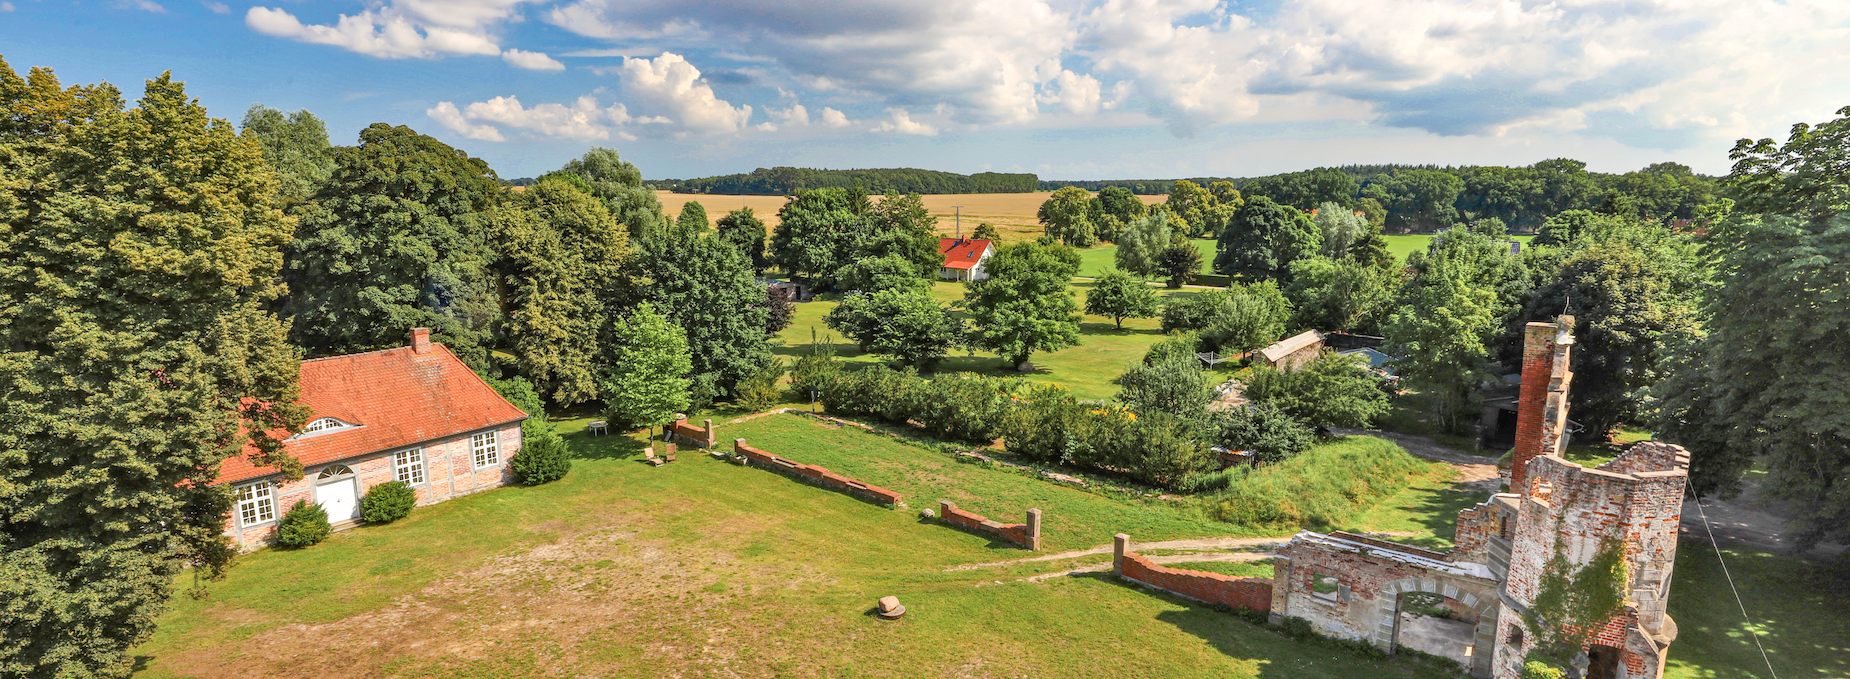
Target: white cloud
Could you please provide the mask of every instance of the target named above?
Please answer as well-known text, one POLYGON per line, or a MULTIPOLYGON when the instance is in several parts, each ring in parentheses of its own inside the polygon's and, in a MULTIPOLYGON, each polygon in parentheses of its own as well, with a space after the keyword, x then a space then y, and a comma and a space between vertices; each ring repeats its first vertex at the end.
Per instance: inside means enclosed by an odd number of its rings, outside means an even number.
POLYGON ((119 7, 136 9, 156 13, 167 13, 165 7, 151 0, 121 0, 118 4, 119 7))
POLYGON ((898 108, 889 108, 886 112, 890 115, 890 119, 872 128, 875 132, 893 132, 903 134, 925 136, 935 136, 939 130, 931 125, 912 120, 908 112, 898 108))
POLYGON ((515 17, 518 4, 529 0, 396 0, 389 4, 377 4, 355 15, 342 15, 334 25, 305 25, 290 13, 279 8, 252 7, 246 14, 246 25, 263 34, 317 44, 325 44, 380 58, 435 58, 447 55, 501 55, 502 51, 491 29, 515 17))
POLYGON ((1037 101, 1047 104, 1057 104, 1069 113, 1077 115, 1088 115, 1097 111, 1101 104, 1101 86, 1098 80, 1089 75, 1077 74, 1069 70, 1062 70, 1043 87, 1037 101))
POLYGON ((490 141, 505 141, 499 130, 492 126, 471 124, 453 103, 445 101, 427 110, 427 115, 444 127, 471 139, 490 141))
POLYGON ((849 126, 851 123, 843 112, 832 108, 826 107, 822 109, 822 120, 824 125, 837 128, 849 126))
POLYGON ((203 1, 201 4, 209 10, 215 13, 222 14, 231 14, 231 8, 224 3, 220 2, 203 1))
POLYGON ((565 65, 542 52, 532 52, 515 49, 509 49, 502 53, 503 60, 510 64, 523 69, 545 71, 560 71, 565 70, 565 65))
POLYGON ((678 54, 665 52, 653 60, 642 58, 626 58, 620 75, 627 100, 644 115, 658 117, 673 121, 676 134, 710 134, 732 132, 747 125, 753 108, 748 105, 736 107, 716 96, 711 87, 701 80, 699 70, 678 54))
POLYGON ((0 12, 11 12, 16 10, 15 6, 10 2, 0 2, 0 12))

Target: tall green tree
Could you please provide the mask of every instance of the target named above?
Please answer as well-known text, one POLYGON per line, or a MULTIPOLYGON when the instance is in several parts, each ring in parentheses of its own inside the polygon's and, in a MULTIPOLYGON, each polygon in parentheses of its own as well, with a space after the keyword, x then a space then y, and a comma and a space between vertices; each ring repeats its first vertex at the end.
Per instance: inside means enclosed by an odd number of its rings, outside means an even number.
POLYGON ((1350 259, 1334 259, 1314 256, 1291 263, 1291 282, 1284 290, 1297 311, 1295 326, 1336 332, 1346 332, 1374 330, 1380 313, 1391 299, 1393 291, 1388 271, 1350 259))
POLYGON ((1382 201, 1388 210, 1387 225, 1391 228, 1406 230, 1430 230, 1452 226, 1460 218, 1454 205, 1464 188, 1464 182, 1453 173, 1436 170, 1411 170, 1396 174, 1384 184, 1373 185, 1370 189, 1386 189, 1382 192, 1373 192, 1368 195, 1382 201))
POLYGON ((1321 234, 1320 254, 1331 259, 1338 259, 1350 256, 1353 249, 1368 236, 1370 230, 1366 217, 1336 202, 1324 202, 1318 206, 1312 219, 1321 234))
POLYGON ((856 245, 854 255, 856 259, 887 257, 899 257, 910 263, 917 277, 927 281, 936 276, 944 259, 938 249, 939 237, 936 233, 937 220, 924 205, 919 194, 889 195, 871 206, 865 216, 866 232, 856 245))
POLYGON ((134 109, 109 84, 63 87, 49 70, 35 69, 24 79, 0 60, 0 352, 0 531, 0 675, 115 678, 132 672, 131 648, 149 638, 185 565, 208 580, 221 574, 235 552, 223 534, 231 497, 217 482, 221 461, 249 450, 249 461, 300 478, 301 465, 281 450, 282 433, 302 426, 307 414, 296 405, 299 356, 285 341, 285 324, 266 309, 282 291, 276 280, 292 224, 277 207, 277 181, 256 139, 238 136, 229 122, 211 117, 168 73, 148 82, 134 109))
POLYGON ((652 189, 644 185, 641 172, 635 165, 623 160, 615 149, 594 146, 581 157, 568 162, 562 169, 583 179, 589 184, 592 193, 604 201, 611 214, 627 228, 632 242, 640 242, 666 224, 661 203, 652 189))
POLYGON ((1188 180, 1177 180, 1173 184, 1164 205, 1172 212, 1181 218, 1188 226, 1186 233, 1192 236, 1206 233, 1208 229, 1208 212, 1216 203, 1214 196, 1208 190, 1188 180))
POLYGON ((1318 168, 1311 170, 1257 178, 1246 181, 1242 188, 1246 197, 1263 196, 1280 204, 1291 206, 1306 212, 1316 209, 1323 203, 1333 202, 1345 206, 1351 205, 1359 191, 1357 181, 1349 174, 1335 168, 1318 168))
POLYGON ((626 427, 651 427, 668 423, 676 413, 685 411, 690 405, 690 373, 692 369, 688 344, 683 330, 648 302, 641 302, 625 316, 613 320, 609 348, 611 360, 602 368, 600 376, 606 416, 626 427))
POLYGON ((1127 318, 1147 318, 1155 316, 1160 310, 1160 305, 1155 291, 1143 283, 1135 280, 1121 271, 1113 270, 1096 279, 1091 289, 1085 295, 1085 313, 1113 318, 1115 328, 1122 331, 1122 319, 1127 318))
POLYGON ((1100 190, 1095 199, 1099 203, 1100 213, 1115 216, 1121 221, 1127 224, 1133 220, 1143 216, 1147 213, 1147 206, 1129 189, 1118 186, 1107 186, 1100 190))
POLYGON ((1119 237, 1114 258, 1117 268, 1143 278, 1155 276, 1159 269, 1161 252, 1167 248, 1174 235, 1171 226, 1169 212, 1159 209, 1129 222, 1119 237))
POLYGON ((686 201, 676 219, 676 224, 678 228, 694 232, 701 232, 706 230, 711 226, 709 218, 703 205, 697 201, 686 201))
POLYGON ((1839 118, 1813 126, 1803 122, 1793 125, 1786 144, 1780 145, 1768 138, 1758 140, 1740 139, 1729 153, 1736 162, 1726 182, 1740 197, 1736 205, 1741 212, 1784 215, 1807 220, 1821 219, 1850 211, 1850 105, 1835 111, 1839 118))
POLYGON ((1193 243, 1183 238, 1176 238, 1158 254, 1157 273, 1166 281, 1166 287, 1170 289, 1178 289, 1193 280, 1203 266, 1203 257, 1193 243))
POLYGON ((334 153, 323 121, 305 109, 287 114, 257 103, 246 112, 241 127, 244 134, 254 135, 262 148, 266 161, 277 174, 279 202, 286 205, 304 201, 311 197, 334 171, 334 153))
POLYGON ((548 174, 494 210, 488 237, 495 254, 493 268, 504 295, 504 315, 498 328, 520 372, 554 403, 570 405, 599 399, 599 364, 606 359, 596 340, 603 335, 608 310, 629 301, 625 275, 629 252, 626 228, 609 213, 604 202, 589 192, 584 182, 567 173, 548 174))
POLYGON ((951 313, 950 308, 935 301, 925 288, 893 288, 874 292, 847 295, 824 319, 828 326, 853 340, 868 352, 889 356, 921 369, 929 369, 962 339, 963 322, 951 313))
POLYGON ((765 225, 755 215, 752 208, 748 206, 731 212, 717 220, 716 237, 722 241, 733 244, 752 265, 754 273, 761 273, 769 264, 766 249, 767 235, 765 225))
POLYGON ((1498 323, 1497 297, 1494 290, 1472 280, 1471 272, 1453 258, 1435 258, 1404 287, 1397 308, 1384 323, 1383 332, 1388 339, 1383 352, 1399 357, 1395 363, 1407 385, 1429 396, 1440 424, 1447 431, 1462 432, 1465 415, 1476 410, 1477 384, 1492 375, 1488 342, 1498 323))
POLYGON ((1027 367, 1030 355, 1037 351, 1052 351, 1080 344, 1078 306, 1067 286, 1079 267, 1077 253, 1063 247, 1024 243, 1000 248, 986 266, 990 278, 967 283, 965 301, 973 326, 968 341, 974 347, 994 351, 1018 369, 1027 367))
MULTIPOLYGON (((732 394, 733 386, 772 362, 767 324, 766 292, 754 277, 748 262, 729 244, 705 235, 675 231, 661 236, 647 247, 644 296, 657 310, 676 322, 685 333, 697 390, 710 399, 732 394)), ((694 405, 702 405, 697 397, 694 405)))
POLYGON ((779 211, 779 223, 773 232, 769 248, 771 262, 787 275, 806 278, 824 287, 833 287, 836 273, 856 250, 864 224, 863 215, 856 210, 847 190, 836 188, 797 191, 779 211))
POLYGON ((1220 236, 1214 266, 1217 271, 1230 276, 1238 276, 1250 281, 1279 280, 1288 276, 1290 262, 1318 253, 1321 246, 1322 233, 1308 215, 1290 206, 1276 203, 1262 196, 1254 196, 1234 213, 1232 221, 1220 236))
POLYGON ((1091 218, 1092 196, 1086 190, 1068 185, 1056 191, 1038 208, 1037 216, 1047 238, 1067 245, 1080 248, 1090 247, 1097 242, 1097 228, 1091 218))
POLYGON ((292 339, 315 357, 401 345, 410 327, 432 327, 434 340, 443 342, 473 366, 486 364, 485 334, 497 311, 487 268, 489 254, 484 235, 489 210, 502 190, 487 164, 407 127, 378 123, 361 131, 359 146, 337 148, 335 172, 313 199, 298 208, 297 240, 291 246, 284 275, 291 294, 284 308, 293 316, 292 339))

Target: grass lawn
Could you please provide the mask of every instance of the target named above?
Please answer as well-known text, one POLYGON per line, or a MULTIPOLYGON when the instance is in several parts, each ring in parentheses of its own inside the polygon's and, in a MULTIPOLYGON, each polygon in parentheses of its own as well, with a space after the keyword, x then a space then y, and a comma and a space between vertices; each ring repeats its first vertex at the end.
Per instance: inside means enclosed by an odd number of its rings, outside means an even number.
MULTIPOLYGON (((248 554, 203 601, 177 597, 154 638, 135 651, 142 676, 389 676, 421 677, 588 676, 1021 676, 1322 678, 1331 676, 1444 677, 1447 672, 1412 660, 1367 658, 1320 642, 1295 640, 1196 604, 1149 593, 1102 575, 1025 581, 1026 574, 1059 570, 1063 562, 947 571, 947 567, 1019 558, 1026 553, 969 533, 918 520, 913 510, 888 510, 762 470, 740 467, 692 452, 662 469, 638 463, 639 442, 618 435, 590 439, 578 430, 567 437, 582 456, 567 479, 540 487, 500 489, 417 510, 401 522, 341 532, 315 548, 248 554), (881 622, 870 614, 876 597, 897 594, 910 610, 902 622, 881 622)), ((830 429, 790 415, 725 430, 800 461, 821 463, 925 497, 966 489, 971 509, 1014 514, 1030 502, 1042 505, 1056 545, 1080 545, 1127 525, 1142 537, 1199 535, 1214 528, 1177 512, 1080 493, 1009 473, 949 462, 942 455, 851 429, 830 429)))
MULTIPOLYGON (((1113 381, 1129 365, 1140 360, 1149 346, 1163 339, 1158 319, 1125 319, 1120 331, 1108 317, 1085 315, 1080 323, 1081 345, 1058 351, 1034 354, 1030 360, 1037 368, 1033 373, 1016 373, 992 352, 954 351, 936 367, 939 372, 973 372, 995 376, 1016 376, 1035 383, 1057 383, 1065 386, 1081 399, 1106 399, 1118 393, 1113 381)), ((828 295, 809 302, 797 304, 791 325, 777 336, 783 345, 774 350, 782 356, 793 358, 805 350, 813 337, 833 336, 836 356, 852 365, 871 365, 887 359, 863 353, 851 342, 828 328, 822 318, 837 305, 828 295)), ((963 283, 936 282, 932 293, 943 303, 962 301, 963 283)), ((1084 296, 1094 283, 1079 280, 1070 286, 1079 305, 1083 308, 1084 296)), ((1200 294, 1200 290, 1163 290, 1158 293, 1163 296, 1200 294)), ((1221 381, 1231 375, 1231 366, 1225 371, 1209 371, 1221 381)))
MULTIPOLYGON (((1725 547, 1721 552, 1763 645, 1779 677, 1816 679, 1850 677, 1850 600, 1841 573, 1831 573, 1827 567, 1807 560, 1747 548, 1725 547)), ((1668 679, 1771 679, 1716 556, 1716 550, 1704 541, 1683 538, 1679 543, 1668 612, 1680 628, 1664 676, 1668 679)))

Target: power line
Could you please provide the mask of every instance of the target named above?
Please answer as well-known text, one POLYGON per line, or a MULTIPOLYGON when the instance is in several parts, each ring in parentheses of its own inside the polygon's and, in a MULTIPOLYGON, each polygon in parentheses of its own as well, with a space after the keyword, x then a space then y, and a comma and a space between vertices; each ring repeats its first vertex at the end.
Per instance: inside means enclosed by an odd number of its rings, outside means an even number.
POLYGON ((1747 612, 1722 555, 1722 551, 1713 534, 1712 529, 1698 497, 1695 502, 1704 526, 1707 532, 1732 593, 1742 613, 1748 629, 1773 679, 1777 679, 1778 675, 1774 669, 1757 633, 1754 629, 1754 624, 1747 612))

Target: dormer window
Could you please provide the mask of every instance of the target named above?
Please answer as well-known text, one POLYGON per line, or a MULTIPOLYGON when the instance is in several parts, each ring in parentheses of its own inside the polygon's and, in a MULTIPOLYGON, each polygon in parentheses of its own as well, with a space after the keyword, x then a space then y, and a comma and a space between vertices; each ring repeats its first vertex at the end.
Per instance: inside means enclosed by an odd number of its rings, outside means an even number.
POLYGON ((323 417, 312 420, 303 427, 297 435, 293 436, 290 440, 300 439, 352 428, 356 428, 361 425, 346 422, 330 417, 323 417))

